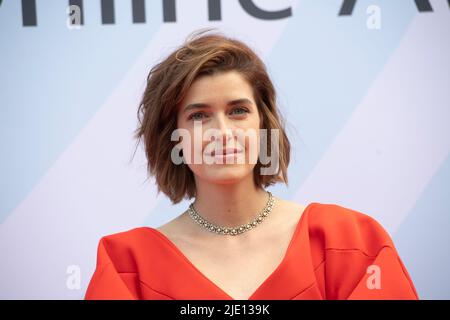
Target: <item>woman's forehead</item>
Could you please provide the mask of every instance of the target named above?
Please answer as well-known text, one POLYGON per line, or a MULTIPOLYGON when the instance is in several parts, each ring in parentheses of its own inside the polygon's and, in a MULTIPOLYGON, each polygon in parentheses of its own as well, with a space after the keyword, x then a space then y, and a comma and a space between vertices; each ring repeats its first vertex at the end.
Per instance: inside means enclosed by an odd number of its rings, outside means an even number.
POLYGON ((237 72, 232 71, 228 72, 211 75, 203 75, 195 80, 187 91, 185 99, 190 100, 194 99, 203 100, 219 99, 229 100, 229 95, 251 95, 252 91, 252 86, 237 72))

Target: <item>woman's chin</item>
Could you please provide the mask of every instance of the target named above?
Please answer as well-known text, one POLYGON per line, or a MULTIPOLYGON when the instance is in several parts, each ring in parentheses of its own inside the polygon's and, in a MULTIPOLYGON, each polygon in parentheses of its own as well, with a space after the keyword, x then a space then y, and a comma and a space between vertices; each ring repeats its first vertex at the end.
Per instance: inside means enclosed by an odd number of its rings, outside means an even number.
POLYGON ((207 180, 219 184, 230 184, 235 183, 247 177, 248 173, 248 170, 245 170, 245 167, 240 170, 236 167, 230 168, 220 168, 216 169, 208 170, 209 172, 205 174, 207 180))

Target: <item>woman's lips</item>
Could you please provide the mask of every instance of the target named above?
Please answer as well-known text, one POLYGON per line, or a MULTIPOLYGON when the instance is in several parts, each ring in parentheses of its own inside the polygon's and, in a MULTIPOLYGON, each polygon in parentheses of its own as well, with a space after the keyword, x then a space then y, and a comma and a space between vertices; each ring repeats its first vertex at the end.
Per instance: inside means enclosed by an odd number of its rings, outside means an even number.
POLYGON ((224 158, 222 159, 227 158, 233 158, 238 156, 241 152, 233 152, 235 153, 219 154, 215 155, 214 157, 219 159, 224 158))
POLYGON ((214 157, 220 157, 233 156, 242 153, 243 151, 242 149, 232 148, 226 148, 228 149, 218 150, 216 155, 216 150, 213 150, 210 155, 214 157))
POLYGON ((244 152, 244 149, 230 148, 229 149, 217 150, 217 154, 215 149, 207 156, 210 158, 215 159, 215 162, 220 163, 228 163, 228 160, 233 159, 237 159, 242 156, 243 156, 244 152))

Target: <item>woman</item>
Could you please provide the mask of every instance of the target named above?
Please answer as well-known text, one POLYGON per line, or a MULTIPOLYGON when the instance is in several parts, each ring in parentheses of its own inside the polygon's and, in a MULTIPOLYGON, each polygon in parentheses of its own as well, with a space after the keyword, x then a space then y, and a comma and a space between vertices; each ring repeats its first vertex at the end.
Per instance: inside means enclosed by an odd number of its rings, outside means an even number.
POLYGON ((205 34, 202 30, 151 70, 138 114, 139 123, 135 138, 144 140, 149 174, 155 177, 158 188, 176 204, 184 198, 196 198, 185 212, 158 228, 142 227, 103 237, 99 242, 97 265, 85 295, 85 299, 419 299, 415 288, 389 236, 379 223, 365 214, 337 205, 314 202, 304 205, 281 199, 264 189, 277 182, 287 183, 287 169, 290 157, 290 145, 277 109, 274 87, 260 58, 245 43, 217 34, 205 34))

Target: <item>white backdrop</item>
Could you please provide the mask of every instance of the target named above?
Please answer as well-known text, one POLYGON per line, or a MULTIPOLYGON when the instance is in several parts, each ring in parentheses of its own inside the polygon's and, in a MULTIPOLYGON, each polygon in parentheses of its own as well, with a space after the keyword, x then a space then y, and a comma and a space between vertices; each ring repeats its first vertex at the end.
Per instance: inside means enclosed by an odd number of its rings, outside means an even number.
POLYGON ((421 298, 450 299, 450 281, 446 273, 450 266, 449 250, 450 202, 448 191, 450 184, 450 89, 450 9, 447 1, 429 1, 432 11, 422 11, 424 1, 356 1, 350 13, 338 15, 352 0, 216 1, 222 10, 220 20, 209 21, 207 1, 136 1, 145 4, 145 22, 133 23, 131 1, 114 1, 114 11, 103 7, 103 22, 114 17, 113 23, 102 23, 101 1, 82 1, 83 25, 79 30, 67 26, 69 1, 28 1, 0 0, 0 126, 0 177, 0 298, 82 299, 95 265, 97 244, 100 236, 144 225, 157 226, 185 211, 189 201, 173 206, 163 195, 157 196, 153 181, 146 181, 145 158, 140 148, 131 162, 135 143, 131 136, 137 124, 136 112, 149 69, 174 49, 195 29, 210 26, 246 42, 264 59, 277 89, 279 106, 288 123, 287 132, 292 144, 292 161, 289 168, 289 187, 278 185, 269 189, 277 195, 304 204, 312 202, 335 203, 363 212, 376 218, 391 234, 421 298), (267 11, 290 9, 288 17, 268 20, 247 13, 245 3, 267 11), (177 21, 166 21, 164 13, 174 2, 177 21))

